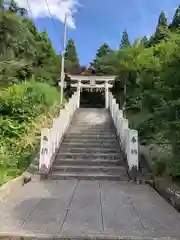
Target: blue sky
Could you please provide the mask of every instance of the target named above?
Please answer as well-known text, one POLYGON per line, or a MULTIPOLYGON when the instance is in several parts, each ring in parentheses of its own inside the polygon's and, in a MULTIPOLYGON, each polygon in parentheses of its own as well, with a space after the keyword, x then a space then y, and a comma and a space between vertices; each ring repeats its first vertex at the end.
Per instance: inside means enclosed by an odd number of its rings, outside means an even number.
MULTIPOLYGON (((79 0, 79 3, 83 6, 77 7, 76 5, 77 11, 71 20, 76 27, 75 29, 68 27, 68 38, 72 37, 75 41, 81 64, 86 65, 94 58, 97 48, 106 41, 112 48, 118 48, 120 41, 122 32, 125 28, 128 32, 131 41, 137 38, 145 35, 149 37, 155 29, 160 11, 163 10, 166 14, 169 21, 170 21, 177 7, 180 3, 178 0, 79 0)), ((51 19, 45 15, 42 18, 39 14, 34 21, 39 30, 46 29, 53 44, 57 51, 60 51, 63 33, 62 17, 60 19, 54 18, 56 24, 54 25, 51 19)), ((56 0, 48 0, 51 8, 51 2, 56 0)), ((68 1, 75 2, 75 0, 65 0, 68 1)), ((56 17, 59 15, 56 12, 56 17)))

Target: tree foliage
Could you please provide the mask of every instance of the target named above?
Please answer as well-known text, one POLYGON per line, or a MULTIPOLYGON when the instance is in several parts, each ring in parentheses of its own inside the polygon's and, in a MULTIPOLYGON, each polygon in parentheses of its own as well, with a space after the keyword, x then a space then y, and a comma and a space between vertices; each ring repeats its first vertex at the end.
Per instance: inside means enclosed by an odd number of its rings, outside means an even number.
POLYGON ((102 62, 106 62, 107 59, 109 62, 109 56, 111 55, 113 58, 114 56, 113 51, 109 46, 107 43, 104 43, 97 51, 96 56, 94 60, 91 64, 91 68, 92 67, 96 70, 96 74, 100 75, 105 74, 110 70, 104 69, 106 68, 102 67, 107 65, 102 63, 102 62), (112 55, 111 54, 112 52, 112 55))
POLYGON ((175 14, 174 14, 172 22, 169 27, 173 30, 175 30, 180 27, 180 4, 176 10, 175 14))
POLYGON ((69 40, 66 47, 65 52, 65 68, 67 73, 71 73, 75 72, 80 68, 78 56, 76 49, 76 47, 73 39, 69 39, 69 40))
POLYGON ((150 39, 149 43, 148 44, 149 47, 156 44, 160 43, 163 40, 165 40, 168 34, 168 28, 167 19, 165 14, 162 10, 159 16, 158 23, 158 24, 156 28, 156 30, 154 34, 150 39))
POLYGON ((115 73, 117 76, 113 89, 113 91, 122 108, 124 100, 126 103, 126 114, 130 120, 131 127, 138 129, 141 143, 148 145, 149 144, 161 144, 171 150, 171 158, 167 154, 167 159, 162 161, 168 174, 175 176, 180 176, 180 102, 180 68, 180 33, 179 24, 180 8, 179 6, 172 21, 168 27, 165 14, 161 12, 156 30, 149 39, 145 38, 137 40, 133 43, 131 47, 121 47, 118 51, 114 51, 104 57, 98 58, 98 69, 106 69, 106 74, 111 74, 115 73), (126 94, 124 97, 123 94, 126 86, 126 94))
POLYGON ((31 78, 32 76, 36 79, 43 81, 48 81, 52 84, 57 84, 57 78, 60 72, 60 56, 57 56, 52 46, 51 42, 48 38, 46 31, 38 32, 34 24, 30 19, 26 18, 26 9, 19 7, 17 3, 13 0, 10 1, 9 6, 4 7, 3 1, 1 0, 0 5, 0 72, 0 86, 3 87, 8 86, 9 84, 21 82, 31 78))
POLYGON ((9 6, 6 1, 0 0, 0 136, 0 185, 13 178, 21 174, 29 165, 38 150, 40 132, 42 127, 48 127, 51 120, 59 110, 59 100, 60 98, 58 89, 50 85, 57 85, 57 78, 60 74, 60 55, 56 54, 45 30, 41 32, 38 32, 33 22, 26 17, 27 9, 20 8, 14 0, 9 1, 9 6))
POLYGON ((120 48, 126 48, 131 46, 130 40, 129 39, 128 32, 125 30, 122 35, 121 43, 120 44, 120 48))

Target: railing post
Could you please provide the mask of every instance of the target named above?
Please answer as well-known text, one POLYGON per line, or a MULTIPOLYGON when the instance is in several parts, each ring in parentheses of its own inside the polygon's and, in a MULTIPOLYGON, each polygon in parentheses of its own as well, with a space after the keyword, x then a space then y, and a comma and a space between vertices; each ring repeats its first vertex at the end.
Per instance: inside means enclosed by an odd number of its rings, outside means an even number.
POLYGON ((115 106, 116 102, 114 98, 112 100, 112 117, 114 121, 115 110, 115 106))
POLYGON ((65 133, 70 123, 74 113, 78 106, 79 100, 78 92, 77 92, 73 94, 73 95, 65 106, 65 108, 60 110, 60 114, 57 118, 53 118, 53 122, 52 127, 51 129, 46 128, 42 129, 41 134, 40 152, 39 167, 39 172, 43 174, 47 174, 48 173, 50 169, 56 153, 62 140, 63 136, 65 133))
POLYGON ((123 119, 123 115, 122 110, 120 110, 118 111, 117 120, 117 134, 120 139, 120 134, 121 120, 123 119))
POLYGON ((123 148, 125 151, 125 130, 129 128, 129 123, 127 119, 123 119, 123 123, 122 136, 122 140, 123 148))

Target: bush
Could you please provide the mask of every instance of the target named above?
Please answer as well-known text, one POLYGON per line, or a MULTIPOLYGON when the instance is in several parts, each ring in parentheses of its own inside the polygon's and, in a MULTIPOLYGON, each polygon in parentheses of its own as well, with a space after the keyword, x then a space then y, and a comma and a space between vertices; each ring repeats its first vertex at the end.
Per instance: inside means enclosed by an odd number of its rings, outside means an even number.
POLYGON ((30 82, 18 85, 14 85, 0 92, 0 132, 1 136, 0 143, 0 184, 1 184, 18 175, 24 171, 28 166, 30 162, 32 157, 36 152, 40 137, 40 132, 41 128, 51 124, 51 120, 54 115, 59 112, 59 101, 60 97, 57 89, 49 85, 44 83, 34 82, 30 82))

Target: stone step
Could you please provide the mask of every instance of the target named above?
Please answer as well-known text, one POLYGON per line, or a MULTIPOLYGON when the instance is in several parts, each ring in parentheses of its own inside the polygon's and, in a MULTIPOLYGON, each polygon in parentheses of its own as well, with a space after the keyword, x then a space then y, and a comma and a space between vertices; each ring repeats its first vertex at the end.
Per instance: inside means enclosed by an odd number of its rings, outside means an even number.
POLYGON ((103 148, 105 147, 99 148, 95 148, 85 147, 79 148, 81 147, 76 148, 73 146, 74 147, 69 147, 62 145, 59 150, 59 153, 66 153, 64 152, 73 153, 87 153, 91 154, 98 153, 120 153, 120 148, 103 148))
POLYGON ((52 172, 69 172, 67 173, 76 172, 91 172, 96 173, 94 172, 102 173, 106 173, 110 174, 112 173, 116 173, 120 175, 125 175, 127 174, 125 168, 126 167, 120 166, 88 166, 80 165, 76 166, 72 165, 60 165, 54 164, 52 168, 52 172))
POLYGON ((66 135, 72 137, 72 138, 77 137, 87 137, 102 138, 116 138, 116 134, 115 132, 111 132, 106 134, 102 133, 90 132, 92 131, 86 132, 80 132, 72 133, 68 131, 66 135))
POLYGON ((113 127, 113 124, 112 119, 107 120, 109 121, 99 123, 98 121, 91 121, 87 120, 85 121, 81 121, 78 119, 73 119, 72 124, 71 126, 75 126, 73 125, 80 126, 88 126, 86 125, 97 127, 104 127, 105 129, 106 125, 108 127, 113 127), (110 122, 110 123, 107 122, 111 121, 110 122))
POLYGON ((100 135, 104 135, 108 136, 110 135, 111 137, 111 135, 115 136, 114 135, 116 136, 116 132, 112 131, 106 131, 108 130, 101 131, 89 129, 70 129, 66 132, 69 134, 83 134, 87 135, 85 134, 94 135, 98 135, 96 134, 100 135))
POLYGON ((123 166, 125 162, 116 160, 108 159, 88 159, 88 160, 84 158, 76 158, 78 159, 66 158, 67 159, 56 158, 56 161, 55 159, 54 165, 77 165, 94 166, 102 165, 105 166, 123 166))
POLYGON ((110 159, 117 160, 121 160, 122 158, 121 154, 119 153, 90 153, 92 154, 86 153, 75 153, 63 152, 59 152, 57 155, 58 160, 60 158, 66 159, 66 158, 70 159, 68 158, 74 158, 74 159, 78 158, 91 159, 107 159, 112 160, 110 159))
POLYGON ((73 137, 73 139, 68 136, 67 135, 64 139, 62 144, 87 144, 91 145, 92 144, 103 144, 116 145, 118 144, 117 139, 95 139, 91 138, 87 140, 87 139, 82 138, 81 140, 81 138, 75 139, 73 137))
POLYGON ((91 128, 97 130, 104 130, 109 129, 107 130, 112 130, 114 129, 114 125, 112 123, 110 124, 96 124, 86 123, 82 124, 81 122, 81 125, 78 121, 77 123, 72 122, 72 125, 71 123, 70 128, 75 128, 73 127, 80 128, 88 128, 86 127, 91 128))
POLYGON ((63 142, 61 146, 62 147, 77 148, 83 148, 81 147, 85 148, 83 147, 88 148, 108 148, 112 149, 114 148, 119 149, 120 147, 118 143, 116 142, 111 143, 103 142, 98 142, 94 143, 94 142, 89 143, 89 141, 85 142, 84 141, 82 142, 73 142, 69 141, 71 142, 63 142))
POLYGON ((105 141, 110 140, 114 140, 118 141, 116 139, 116 135, 109 136, 101 135, 89 135, 85 134, 87 135, 82 134, 78 135, 79 134, 67 134, 66 136, 65 134, 65 139, 78 140, 78 139, 85 140, 94 140, 105 141))
POLYGON ((59 180, 75 179, 82 180, 100 180, 117 181, 129 181, 128 175, 124 176, 120 176, 119 174, 115 174, 99 173, 91 173, 93 172, 85 173, 78 173, 74 172, 70 173, 64 173, 54 172, 50 174, 49 174, 48 178, 50 179, 59 180))
POLYGON ((73 121, 71 125, 69 126, 71 127, 84 128, 88 127, 94 129, 100 130, 104 130, 108 129, 112 130, 114 129, 114 125, 112 123, 110 124, 99 124, 83 123, 79 123, 79 121, 75 122, 73 121))
POLYGON ((114 130, 114 126, 112 125, 105 125, 107 124, 103 125, 94 125, 86 123, 87 124, 74 124, 74 121, 70 127, 71 128, 81 128, 85 129, 86 128, 90 128, 94 130, 103 130, 101 131, 106 130, 114 130))

